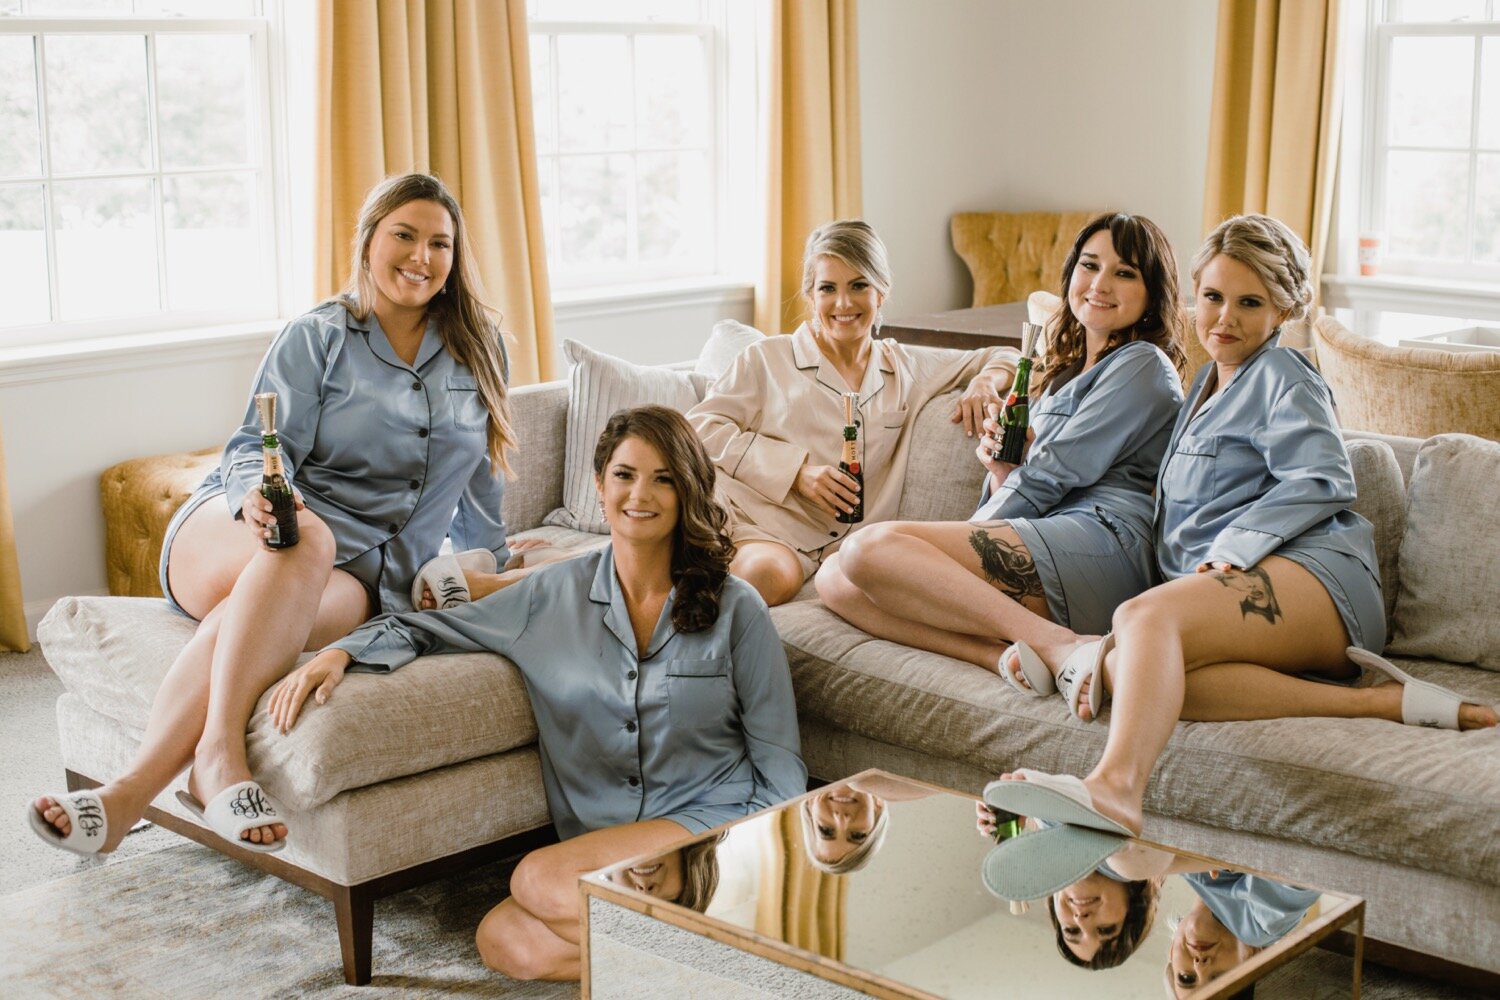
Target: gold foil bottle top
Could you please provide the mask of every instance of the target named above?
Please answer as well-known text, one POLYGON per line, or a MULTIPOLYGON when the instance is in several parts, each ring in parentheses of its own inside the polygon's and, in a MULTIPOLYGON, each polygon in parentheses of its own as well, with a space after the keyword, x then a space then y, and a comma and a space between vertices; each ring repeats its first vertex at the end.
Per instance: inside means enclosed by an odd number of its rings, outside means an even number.
POLYGON ((1037 345, 1044 333, 1043 325, 1027 322, 1022 322, 1021 351, 1021 357, 1031 357, 1035 355, 1037 345))
POLYGON ((276 410, 277 394, 273 392, 255 393, 254 400, 261 426, 263 435, 274 434, 276 429, 276 410))

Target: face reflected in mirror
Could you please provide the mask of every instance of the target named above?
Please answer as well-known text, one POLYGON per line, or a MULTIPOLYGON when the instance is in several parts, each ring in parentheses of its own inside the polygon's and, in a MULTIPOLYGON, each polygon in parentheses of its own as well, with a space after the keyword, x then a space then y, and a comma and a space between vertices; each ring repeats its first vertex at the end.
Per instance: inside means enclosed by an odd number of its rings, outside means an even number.
POLYGON ((608 878, 615 883, 667 901, 677 902, 682 895, 685 883, 683 851, 673 851, 664 855, 627 867, 617 869, 609 873, 608 878))
POLYGON ((877 822, 884 807, 883 801, 873 794, 856 790, 848 785, 836 785, 818 792, 805 805, 813 826, 812 851, 815 860, 828 865, 837 864, 863 845, 874 835, 877 822))
POLYGON ((1184 997, 1205 983, 1213 981, 1251 957, 1259 950, 1240 941, 1216 918, 1201 898, 1175 928, 1168 958, 1167 977, 1175 997, 1184 997))
POLYGON ((1096 872, 1058 891, 1052 898, 1052 906, 1062 943, 1081 963, 1091 962, 1102 947, 1119 938, 1124 931, 1129 908, 1128 890, 1125 884, 1096 872))

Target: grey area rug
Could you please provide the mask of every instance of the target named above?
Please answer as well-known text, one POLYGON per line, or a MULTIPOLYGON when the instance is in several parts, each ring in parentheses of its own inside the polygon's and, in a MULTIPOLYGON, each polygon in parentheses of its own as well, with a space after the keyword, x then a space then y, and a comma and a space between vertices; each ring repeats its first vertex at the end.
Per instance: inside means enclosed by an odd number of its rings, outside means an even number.
POLYGON ((372 985, 356 988, 344 985, 332 904, 310 892, 248 868, 197 844, 185 843, 147 855, 100 864, 87 871, 0 897, 0 996, 7 998, 148 998, 447 997, 575 998, 577 986, 512 981, 485 970, 474 948, 473 933, 484 913, 503 896, 511 865, 501 862, 394 896, 376 903, 372 985))

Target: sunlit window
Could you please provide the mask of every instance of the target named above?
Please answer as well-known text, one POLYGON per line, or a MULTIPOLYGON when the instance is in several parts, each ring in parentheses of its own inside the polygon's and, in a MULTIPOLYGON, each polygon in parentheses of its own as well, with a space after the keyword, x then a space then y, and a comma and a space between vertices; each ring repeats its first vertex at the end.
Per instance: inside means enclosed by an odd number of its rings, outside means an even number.
POLYGON ((0 262, 8 307, 0 311, 0 345, 274 317, 277 312, 274 222, 268 116, 267 21, 257 0, 0 0, 0 262))
POLYGON ((719 233, 722 214, 722 119, 725 51, 722 4, 708 0, 530 0, 528 5, 538 163, 550 273, 556 289, 570 289, 709 275, 721 270, 719 233))
POLYGON ((1500 0, 1376 0, 1372 25, 1372 71, 1369 81, 1368 163, 1370 168, 1361 211, 1363 230, 1384 235, 1382 272, 1477 280, 1500 280, 1500 0))

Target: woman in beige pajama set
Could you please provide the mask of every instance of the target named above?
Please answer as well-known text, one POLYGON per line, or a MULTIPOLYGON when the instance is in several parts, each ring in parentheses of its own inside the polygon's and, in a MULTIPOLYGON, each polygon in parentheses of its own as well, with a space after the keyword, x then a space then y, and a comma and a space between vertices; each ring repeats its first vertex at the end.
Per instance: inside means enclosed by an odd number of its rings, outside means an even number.
POLYGON ((789 336, 769 337, 745 350, 688 416, 720 471, 719 498, 731 512, 737 553, 730 571, 752 583, 771 606, 789 601, 852 530, 896 517, 915 417, 930 398, 966 386, 952 419, 973 437, 979 433, 987 404, 997 404, 1014 374, 1016 353, 1000 348, 960 352, 911 347, 873 337, 890 283, 885 247, 865 222, 839 221, 819 228, 810 235, 804 259, 803 291, 810 305, 810 318, 789 336), (859 393, 860 456, 864 482, 862 498, 853 479, 837 470, 842 451, 843 393, 859 393), (863 499, 863 519, 857 524, 840 523, 835 516, 863 499))

